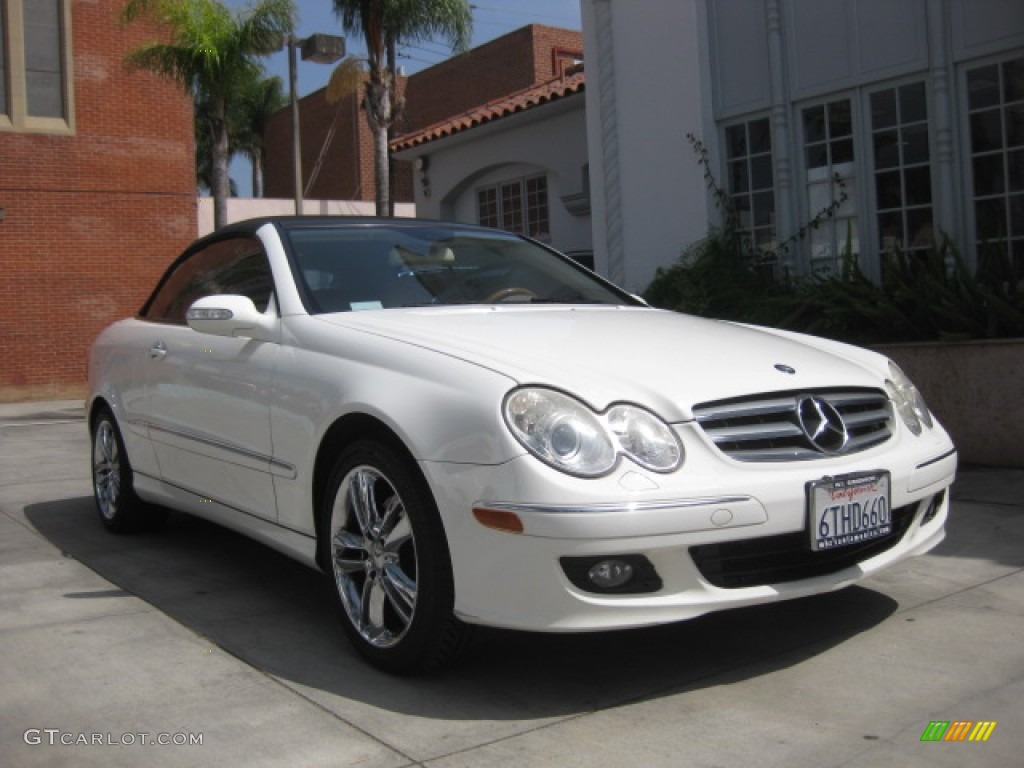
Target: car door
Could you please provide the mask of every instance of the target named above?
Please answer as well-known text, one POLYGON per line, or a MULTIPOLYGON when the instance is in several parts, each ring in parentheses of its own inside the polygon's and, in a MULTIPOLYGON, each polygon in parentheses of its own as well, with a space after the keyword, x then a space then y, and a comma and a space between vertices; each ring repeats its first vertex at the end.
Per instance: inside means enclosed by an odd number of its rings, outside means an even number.
POLYGON ((207 244, 184 256, 165 278, 144 311, 152 326, 147 359, 145 406, 149 432, 163 481, 200 497, 267 520, 276 520, 276 504, 271 474, 270 387, 280 347, 276 342, 217 336, 196 331, 187 325, 185 317, 188 306, 201 297, 217 294, 236 294, 250 297, 261 312, 277 314, 271 272, 260 240, 250 236, 230 236, 207 244))

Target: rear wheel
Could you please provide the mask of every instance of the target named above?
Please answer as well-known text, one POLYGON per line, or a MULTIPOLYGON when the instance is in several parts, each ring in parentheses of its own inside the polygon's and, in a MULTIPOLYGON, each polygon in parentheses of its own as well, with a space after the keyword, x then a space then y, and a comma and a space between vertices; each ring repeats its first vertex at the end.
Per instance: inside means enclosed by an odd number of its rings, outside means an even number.
POLYGON ((155 528, 163 522, 166 516, 166 510, 149 506, 136 495, 133 486, 133 474, 119 429, 111 412, 105 408, 97 414, 92 426, 92 472, 95 504, 103 525, 112 532, 122 533, 155 528))
POLYGON ((331 573, 344 630, 360 654, 377 667, 392 673, 408 674, 435 670, 452 659, 463 646, 468 628, 453 616, 454 590, 447 544, 432 495, 415 465, 386 444, 362 441, 349 447, 338 459, 328 482, 323 507, 331 573))

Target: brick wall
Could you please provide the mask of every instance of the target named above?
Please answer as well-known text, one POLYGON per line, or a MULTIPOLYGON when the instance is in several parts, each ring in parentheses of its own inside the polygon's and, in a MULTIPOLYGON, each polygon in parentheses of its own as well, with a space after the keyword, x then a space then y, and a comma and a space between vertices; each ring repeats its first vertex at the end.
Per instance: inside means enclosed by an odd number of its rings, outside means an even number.
POLYGON ((194 156, 191 103, 178 86, 145 73, 129 73, 122 63, 129 49, 156 38, 153 30, 138 22, 122 30, 117 21, 120 0, 71 0, 75 119, 75 134, 69 136, 0 132, 0 206, 5 213, 0 229, 0 401, 77 397, 84 393, 87 349, 96 334, 112 320, 134 314, 163 270, 196 234, 194 156))
POLYGON ((529 25, 484 44, 460 56, 454 57, 410 76, 405 116, 398 133, 412 132, 511 93, 550 79, 561 73, 555 68, 553 53, 570 50, 582 55, 582 32, 538 25, 529 25))
MULTIPOLYGON (((373 156, 373 138, 361 107, 362 91, 348 95, 333 104, 327 101, 325 88, 299 99, 301 149, 304 185, 309 185, 320 155, 326 145, 326 153, 320 170, 304 197, 314 199, 374 201, 375 195, 373 156)), ((291 110, 289 106, 271 116, 266 133, 267 158, 265 173, 265 197, 290 198, 294 196, 292 129, 291 110)), ((411 165, 407 163, 395 164, 393 183, 396 202, 413 202, 411 165)), ((402 78, 398 86, 404 96, 406 79, 402 78)))
MULTIPOLYGON (((403 116, 396 128, 396 134, 410 132, 559 75, 563 62, 571 62, 573 55, 583 55, 582 32, 539 25, 529 25, 412 75, 403 81, 406 102, 403 116)), ((361 93, 343 99, 340 121, 321 172, 307 198, 373 200, 375 195, 372 139, 364 114, 359 108, 361 93)), ((292 197, 294 193, 290 108, 273 115, 267 130, 267 166, 265 174, 266 197, 292 197)), ((300 100, 303 177, 307 182, 339 105, 327 103, 324 88, 300 100)), ((413 174, 409 162, 395 162, 393 183, 397 202, 413 202, 413 174)))
MULTIPOLYGON (((361 158, 365 156, 372 158, 372 141, 363 115, 359 108, 360 94, 348 95, 336 103, 328 103, 324 88, 301 99, 299 104, 302 165, 304 184, 308 184, 332 125, 336 125, 322 168, 306 197, 312 199, 373 200, 372 159, 368 175, 361 158)), ((265 197, 291 198, 294 194, 291 107, 271 116, 266 133, 267 158, 265 173, 265 197)))

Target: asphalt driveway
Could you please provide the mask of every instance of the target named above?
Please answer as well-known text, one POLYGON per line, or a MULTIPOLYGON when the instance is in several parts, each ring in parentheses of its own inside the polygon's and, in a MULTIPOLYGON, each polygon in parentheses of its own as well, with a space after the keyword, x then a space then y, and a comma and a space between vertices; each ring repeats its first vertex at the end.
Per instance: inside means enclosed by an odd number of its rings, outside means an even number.
POLYGON ((1024 471, 966 468, 954 488, 955 505, 946 540, 936 551, 839 593, 775 605, 736 610, 658 629, 576 636, 550 636, 483 630, 458 666, 439 676, 415 679, 390 678, 366 666, 346 644, 322 577, 280 555, 212 524, 176 514, 159 533, 122 537, 106 534, 94 515, 88 475, 88 440, 78 403, 0 404, 0 766, 248 765, 470 768, 493 766, 748 766, 798 768, 1020 765, 1024 747, 1024 471), (987 742, 921 742, 931 721, 996 721, 987 742))

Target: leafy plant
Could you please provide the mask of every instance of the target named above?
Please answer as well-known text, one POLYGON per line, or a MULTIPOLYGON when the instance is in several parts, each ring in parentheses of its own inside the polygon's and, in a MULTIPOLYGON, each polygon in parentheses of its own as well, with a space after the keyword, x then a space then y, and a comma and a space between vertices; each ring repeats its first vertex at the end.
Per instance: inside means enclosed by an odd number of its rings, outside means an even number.
POLYGON ((865 344, 884 342, 999 338, 1024 336, 1024 275, 1020 264, 1012 259, 1004 245, 991 244, 981 250, 977 272, 972 272, 953 242, 945 235, 927 251, 902 252, 895 250, 882 254, 882 283, 875 283, 863 273, 852 247, 852 231, 848 236, 838 273, 777 280, 766 266, 772 257, 792 247, 837 210, 847 196, 841 179, 833 179, 840 191, 835 201, 768 255, 751 250, 744 241, 730 196, 714 180, 705 146, 691 135, 690 139, 717 207, 723 212, 723 224, 683 252, 676 265, 660 269, 643 295, 652 305, 709 317, 768 325, 865 344))

